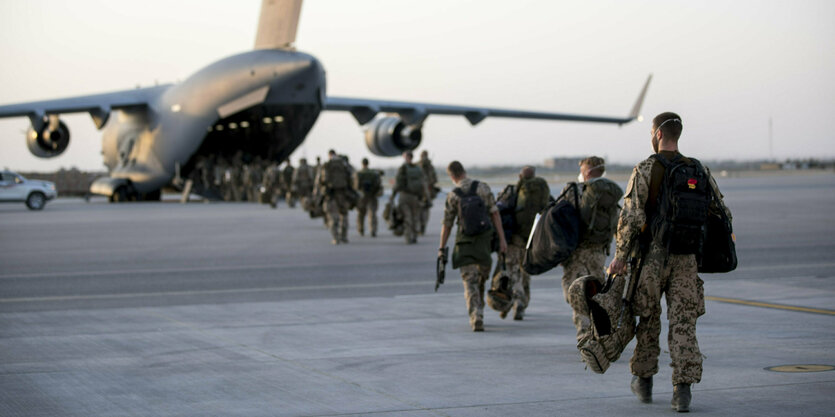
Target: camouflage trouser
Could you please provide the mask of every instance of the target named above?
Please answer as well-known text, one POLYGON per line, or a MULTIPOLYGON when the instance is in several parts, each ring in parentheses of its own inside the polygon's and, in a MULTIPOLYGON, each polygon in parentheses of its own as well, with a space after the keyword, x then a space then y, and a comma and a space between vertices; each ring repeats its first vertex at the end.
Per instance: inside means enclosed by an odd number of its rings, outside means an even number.
POLYGON ((644 263, 633 302, 635 315, 640 317, 636 332, 637 343, 630 363, 632 374, 643 377, 649 377, 658 372, 658 357, 660 353, 659 337, 661 330, 661 295, 665 294, 667 305, 667 317, 669 324, 668 344, 673 367, 672 384, 686 383, 690 384, 700 382, 702 371, 702 358, 696 336, 696 319, 705 312, 704 305, 703 282, 698 276, 695 255, 667 255, 666 250, 653 243, 644 263))
POLYGON ((426 227, 428 223, 431 207, 421 207, 420 212, 420 233, 421 235, 425 234, 426 227))
MULTIPOLYGON (((574 281, 581 277, 588 275, 595 276, 603 282, 605 278, 604 264, 606 257, 606 246, 600 245, 594 245, 580 244, 567 260, 563 262, 563 266, 564 274, 562 280, 562 284, 563 292, 566 302, 570 304, 569 297, 569 288, 574 281)), ((577 331, 577 336, 578 340, 584 335, 584 326, 580 316, 573 312, 572 319, 577 331)))
POLYGON ((364 225, 366 214, 368 218, 372 236, 376 236, 378 225, 377 211, 378 207, 378 200, 376 196, 363 194, 359 200, 356 207, 357 211, 357 225, 359 233, 362 235, 364 234, 364 225))
POLYGON ((463 282, 468 313, 471 327, 476 320, 483 320, 483 311, 485 303, 484 297, 485 293, 485 284, 489 277, 491 265, 485 265, 472 264, 461 266, 460 270, 463 282))
POLYGON ((347 241, 348 217, 349 206, 347 198, 343 192, 334 192, 333 194, 326 197, 324 203, 324 208, 326 215, 328 227, 334 240, 339 241, 347 241))
POLYGON ((285 201, 290 209, 295 207, 296 198, 296 194, 292 191, 287 191, 285 195, 285 201))
POLYGON ((525 247, 512 243, 507 246, 507 251, 505 257, 507 271, 511 279, 511 286, 513 294, 513 298, 512 303, 516 310, 516 315, 521 315, 527 307, 530 299, 530 275, 526 273, 522 267, 524 261, 525 251, 525 247))
POLYGON ((404 234, 406 242, 411 242, 416 239, 419 233, 420 221, 420 210, 421 204, 418 197, 416 195, 406 192, 401 192, 400 194, 398 207, 402 214, 404 219, 404 234))

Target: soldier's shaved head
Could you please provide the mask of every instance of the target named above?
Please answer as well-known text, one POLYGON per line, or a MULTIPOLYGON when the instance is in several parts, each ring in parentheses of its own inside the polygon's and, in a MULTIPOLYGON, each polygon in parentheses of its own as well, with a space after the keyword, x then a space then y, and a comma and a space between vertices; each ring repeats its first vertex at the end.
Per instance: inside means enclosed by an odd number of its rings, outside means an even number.
POLYGON ((521 169, 520 174, 520 178, 525 179, 529 179, 534 177, 535 175, 535 168, 532 166, 525 166, 521 169))
POLYGON ((362 166, 367 167, 369 163, 368 159, 367 158, 363 158, 361 162, 362 164, 362 166))
POLYGON ((681 117, 675 113, 671 112, 665 112, 658 115, 654 118, 652 127, 653 131, 660 129, 664 138, 668 140, 677 141, 682 133, 683 127, 681 117))

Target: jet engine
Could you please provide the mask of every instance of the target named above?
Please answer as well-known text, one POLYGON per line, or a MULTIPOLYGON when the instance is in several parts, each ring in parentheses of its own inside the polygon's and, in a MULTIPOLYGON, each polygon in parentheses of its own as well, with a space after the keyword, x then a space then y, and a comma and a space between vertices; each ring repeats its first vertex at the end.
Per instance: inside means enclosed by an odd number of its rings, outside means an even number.
POLYGON ((31 126, 27 133, 26 139, 28 148, 33 155, 42 158, 50 158, 58 156, 64 152, 68 146, 70 138, 69 130, 65 124, 56 117, 51 116, 39 131, 35 131, 31 126))
POLYGON ((398 156, 407 151, 416 149, 420 143, 422 138, 421 125, 408 125, 403 122, 401 118, 394 116, 388 116, 374 120, 367 125, 365 131, 365 138, 368 149, 374 154, 380 156, 398 156))

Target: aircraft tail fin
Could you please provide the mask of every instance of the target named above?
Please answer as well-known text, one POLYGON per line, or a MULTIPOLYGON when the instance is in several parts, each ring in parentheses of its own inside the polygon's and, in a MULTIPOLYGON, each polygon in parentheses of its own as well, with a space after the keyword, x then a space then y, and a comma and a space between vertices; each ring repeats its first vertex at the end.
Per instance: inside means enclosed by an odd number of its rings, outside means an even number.
POLYGON ((295 49, 294 45, 296 36, 301 9, 302 0, 262 0, 258 29, 254 49, 295 49))
POLYGON ((631 120, 640 119, 640 111, 652 77, 652 73, 648 77, 644 86, 630 113, 629 118, 631 120))

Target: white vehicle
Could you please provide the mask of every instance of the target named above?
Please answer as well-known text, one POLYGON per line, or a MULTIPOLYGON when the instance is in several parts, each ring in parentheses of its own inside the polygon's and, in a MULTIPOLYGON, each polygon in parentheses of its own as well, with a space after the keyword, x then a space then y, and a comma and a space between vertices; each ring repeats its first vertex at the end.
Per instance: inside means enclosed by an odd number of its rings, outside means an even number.
POLYGON ((32 210, 42 210, 47 201, 57 197, 57 192, 54 183, 48 181, 36 180, 29 180, 19 174, 9 171, 0 171, 0 202, 25 202, 28 208, 32 210))

